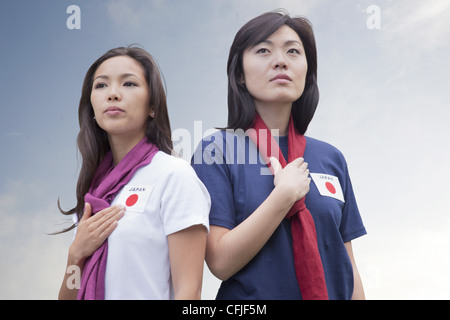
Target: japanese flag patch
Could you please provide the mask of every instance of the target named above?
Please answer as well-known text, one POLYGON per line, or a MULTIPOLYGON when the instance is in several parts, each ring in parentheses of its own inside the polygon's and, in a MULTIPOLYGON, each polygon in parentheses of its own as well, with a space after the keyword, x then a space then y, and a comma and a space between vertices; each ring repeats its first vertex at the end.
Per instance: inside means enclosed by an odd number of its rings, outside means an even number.
POLYGON ((117 202, 117 204, 121 204, 125 205, 127 210, 138 212, 142 212, 144 211, 150 196, 152 188, 152 186, 128 186, 123 189, 117 202))
POLYGON ((322 196, 326 196, 334 198, 343 202, 345 202, 341 186, 338 177, 326 174, 316 173, 309 173, 316 186, 319 192, 322 196))

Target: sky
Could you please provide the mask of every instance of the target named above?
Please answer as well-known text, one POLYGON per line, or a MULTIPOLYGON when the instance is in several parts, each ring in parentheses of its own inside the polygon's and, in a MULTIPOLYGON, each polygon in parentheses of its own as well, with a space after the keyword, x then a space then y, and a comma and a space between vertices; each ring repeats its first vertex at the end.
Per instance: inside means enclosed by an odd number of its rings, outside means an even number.
MULTIPOLYGON (((226 66, 229 49, 237 30, 249 20, 265 12, 284 7, 292 16, 306 16, 313 24, 318 50, 318 82, 321 96, 318 108, 306 134, 332 144, 342 151, 347 161, 359 208, 368 234, 352 241, 355 258, 361 275, 367 299, 450 299, 450 143, 450 87, 450 2, 446 0, 190 0, 113 0, 107 1, 67 0, 0 0, 0 96, 2 100, 0 126, 0 299, 56 299, 66 266, 67 252, 74 234, 48 235, 70 225, 71 218, 60 214, 56 205, 58 198, 65 209, 75 206, 75 187, 81 163, 76 147, 78 124, 77 112, 83 78, 88 68, 98 57, 111 48, 137 43, 152 54, 160 65, 167 88, 169 114, 175 143, 183 132, 183 158, 189 159, 200 138, 214 128, 227 125, 227 89, 226 66), (72 4, 79 8, 79 20, 70 9, 72 4)), ((214 299, 220 282, 205 268, 202 299, 214 299)))

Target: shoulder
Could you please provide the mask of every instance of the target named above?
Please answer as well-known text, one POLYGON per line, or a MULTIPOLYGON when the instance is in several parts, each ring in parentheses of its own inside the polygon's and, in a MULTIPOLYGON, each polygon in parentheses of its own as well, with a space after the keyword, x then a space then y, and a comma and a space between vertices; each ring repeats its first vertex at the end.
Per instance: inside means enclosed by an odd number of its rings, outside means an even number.
POLYGON ((177 178, 184 179, 192 179, 196 177, 196 175, 191 166, 186 160, 177 157, 166 153, 162 151, 158 151, 152 159, 151 163, 140 169, 136 172, 135 176, 144 179, 149 179, 155 182, 158 182, 158 184, 163 183, 169 179, 177 178))
POLYGON ((209 196, 203 184, 190 164, 185 160, 172 155, 167 154, 163 152, 158 152, 152 161, 147 167, 148 173, 147 177, 153 181, 161 191, 161 193, 170 198, 174 198, 174 194, 182 193, 188 196, 194 197, 204 195, 207 199, 209 196))
POLYGON ((343 154, 339 149, 332 145, 326 142, 307 136, 305 136, 306 140, 306 146, 305 153, 309 153, 307 154, 314 157, 325 157, 340 161, 345 163, 345 158, 343 154))
POLYGON ((305 136, 307 144, 307 147, 316 149, 321 151, 325 151, 335 153, 341 153, 338 148, 337 148, 331 144, 324 141, 320 140, 307 136, 305 136))
POLYGON ((190 163, 183 159, 160 151, 155 157, 150 166, 153 166, 153 169, 158 171, 158 173, 167 177, 175 176, 190 177, 195 176, 195 173, 190 164, 190 163))
POLYGON ((164 170, 170 171, 177 170, 185 170, 190 167, 188 162, 181 158, 166 153, 161 151, 159 151, 155 156, 151 163, 152 164, 156 166, 161 166, 161 169, 164 170))

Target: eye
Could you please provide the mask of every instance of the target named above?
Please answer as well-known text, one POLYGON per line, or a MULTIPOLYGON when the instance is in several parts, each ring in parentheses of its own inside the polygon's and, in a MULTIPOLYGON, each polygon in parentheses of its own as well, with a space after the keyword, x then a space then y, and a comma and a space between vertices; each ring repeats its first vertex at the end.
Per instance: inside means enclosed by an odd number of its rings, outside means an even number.
POLYGON ((97 82, 99 83, 95 84, 94 88, 96 89, 100 89, 106 87, 106 84, 101 82, 97 82))
POLYGON ((269 50, 265 48, 262 48, 256 51, 257 54, 262 54, 269 53, 269 50))
POLYGON ((288 52, 288 53, 295 54, 300 54, 300 51, 298 49, 292 48, 293 49, 289 49, 288 52))
POLYGON ((137 84, 131 81, 128 81, 124 83, 124 86, 130 87, 133 86, 137 86, 137 84))

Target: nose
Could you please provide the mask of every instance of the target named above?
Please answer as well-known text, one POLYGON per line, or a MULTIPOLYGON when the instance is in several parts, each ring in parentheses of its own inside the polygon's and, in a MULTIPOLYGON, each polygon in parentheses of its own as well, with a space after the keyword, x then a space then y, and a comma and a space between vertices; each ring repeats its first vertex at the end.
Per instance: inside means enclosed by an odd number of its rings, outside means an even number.
POLYGON ((286 60, 283 54, 281 52, 274 56, 273 64, 273 68, 275 69, 279 69, 284 70, 282 69, 287 69, 288 67, 286 60))
POLYGON ((287 64, 284 62, 277 62, 276 64, 275 62, 274 69, 287 69, 287 64))
POLYGON ((110 90, 108 94, 108 101, 119 101, 121 100, 121 96, 119 91, 117 87, 117 86, 112 85, 111 87, 110 85, 110 90))

